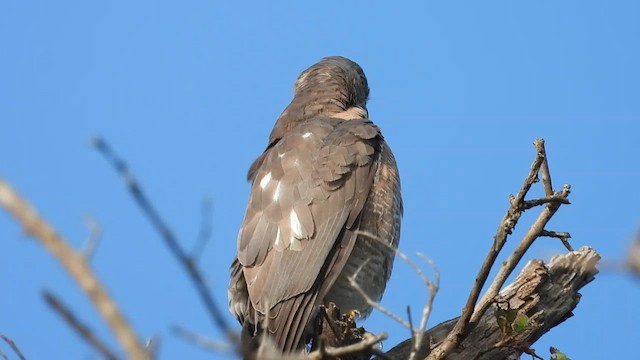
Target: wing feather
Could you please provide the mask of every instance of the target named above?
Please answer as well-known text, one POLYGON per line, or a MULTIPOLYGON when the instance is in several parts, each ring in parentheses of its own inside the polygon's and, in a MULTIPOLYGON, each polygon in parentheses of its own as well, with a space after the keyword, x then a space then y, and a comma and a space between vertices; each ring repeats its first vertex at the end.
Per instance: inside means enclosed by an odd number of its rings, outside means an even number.
POLYGON ((351 251, 356 237, 350 229, 354 226, 371 189, 382 139, 378 128, 368 120, 343 120, 327 118, 319 118, 304 123, 293 129, 272 145, 254 162, 249 175, 253 181, 245 219, 238 238, 238 261, 242 265, 251 305, 260 315, 248 314, 244 316, 254 323, 261 322, 268 313, 268 331, 275 334, 276 343, 285 351, 293 350, 304 341, 305 327, 315 307, 334 282, 351 251))

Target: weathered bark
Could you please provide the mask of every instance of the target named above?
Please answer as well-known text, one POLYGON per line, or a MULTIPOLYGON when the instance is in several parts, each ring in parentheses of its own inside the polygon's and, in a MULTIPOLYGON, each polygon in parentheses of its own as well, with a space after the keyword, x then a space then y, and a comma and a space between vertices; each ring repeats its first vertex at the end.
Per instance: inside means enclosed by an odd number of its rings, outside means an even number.
MULTIPOLYGON (((465 337, 457 351, 448 356, 448 360, 476 359, 483 360, 516 359, 544 334, 573 315, 572 311, 576 308, 581 296, 579 290, 593 280, 598 271, 595 267, 601 256, 591 247, 584 247, 579 250, 556 256, 546 265, 542 260, 533 260, 529 262, 514 281, 500 292, 500 303, 492 305, 493 309, 486 312, 469 334, 465 337), (514 331, 507 336, 498 325, 496 314, 499 306, 504 309, 508 307, 528 316, 530 325, 523 331, 514 331)), ((422 359, 428 355, 431 349, 444 339, 455 324, 456 318, 442 323, 427 331, 426 336, 416 359, 422 359)), ((387 352, 386 356, 391 359, 408 359, 412 346, 412 339, 407 339, 387 352)))

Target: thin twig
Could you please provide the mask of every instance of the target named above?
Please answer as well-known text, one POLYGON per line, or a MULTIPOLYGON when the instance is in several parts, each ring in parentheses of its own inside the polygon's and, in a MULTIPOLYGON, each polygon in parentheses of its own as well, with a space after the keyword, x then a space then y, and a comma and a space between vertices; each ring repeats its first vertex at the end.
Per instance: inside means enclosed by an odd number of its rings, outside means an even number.
MULTIPOLYGON (((436 276, 436 282, 431 282, 426 276, 421 268, 404 253, 396 247, 394 247, 379 237, 368 232, 358 230, 357 234, 367 237, 382 244, 412 267, 429 290, 429 292, 425 307, 423 309, 420 326, 417 330, 411 322, 406 322, 370 298, 355 281, 355 277, 363 266, 359 268, 354 277, 349 279, 350 283, 365 299, 371 306, 379 310, 411 331, 414 341, 414 349, 419 349, 422 343, 424 330, 426 329, 427 321, 430 314, 435 296, 439 288, 440 274, 437 268, 433 262, 421 253, 416 253, 420 257, 432 267, 436 276)), ((412 351, 409 359, 414 359, 416 352, 412 351)))
POLYGON ((25 232, 40 241, 67 271, 90 299, 98 311, 120 343, 130 359, 147 359, 148 356, 135 333, 90 267, 83 256, 70 247, 66 241, 43 219, 37 214, 25 200, 5 182, 0 178, 0 204, 6 208, 22 225, 25 232))
POLYGON ((90 214, 86 214, 84 218, 85 218, 85 223, 89 231, 89 233, 83 249, 81 251, 82 254, 87 260, 90 259, 98 245, 102 232, 100 226, 96 220, 90 214))
POLYGON ((412 318, 411 310, 409 305, 407 305, 406 309, 408 322, 411 330, 410 329, 412 345, 412 350, 409 357, 409 360, 413 360, 415 357, 416 353, 416 349, 418 349, 420 345, 419 345, 417 337, 418 333, 419 332, 412 330, 415 329, 412 318))
POLYGON ((198 236, 196 243, 193 248, 191 253, 191 257, 197 262, 198 259, 203 252, 206 245, 211 238, 212 222, 212 201, 209 196, 205 196, 202 201, 201 210, 201 224, 198 236))
POLYGON ((421 347, 424 340, 424 335, 435 297, 439 290, 440 282, 440 272, 431 259, 427 258, 423 253, 417 253, 417 255, 425 261, 429 265, 430 265, 435 275, 435 282, 429 281, 427 285, 429 292, 422 314, 420 326, 416 333, 414 347, 408 359, 413 360, 421 347))
MULTIPOLYGON (((381 238, 365 231, 358 231, 357 234, 367 237, 382 244, 413 268, 425 285, 429 290, 429 292, 422 315, 419 329, 414 328, 411 321, 407 322, 391 312, 369 297, 355 280, 359 272, 364 265, 363 263, 353 276, 349 278, 350 284, 353 288, 361 294, 368 304, 402 325, 411 331, 415 350, 410 355, 409 359, 413 360, 422 343, 424 330, 426 329, 428 318, 431 312, 433 302, 439 288, 440 278, 440 274, 437 268, 433 262, 421 253, 416 253, 420 257, 432 267, 436 276, 436 282, 429 281, 422 269, 405 254, 397 248, 392 246, 381 238)), ((411 320, 410 313, 409 320, 411 320)))
POLYGON ((568 251, 574 251, 568 240, 572 237, 571 236, 568 232, 560 232, 543 230, 540 234, 541 237, 549 237, 556 238, 560 239, 563 244, 568 251))
POLYGON ((209 287, 206 282, 202 273, 192 257, 185 251, 172 231, 153 206, 138 182, 133 176, 125 162, 115 154, 107 143, 102 138, 94 138, 91 143, 96 149, 115 169, 123 178, 126 186, 135 201, 140 207, 153 226, 160 234, 165 243, 175 257, 187 272, 207 310, 211 320, 218 328, 222 330, 230 341, 235 344, 239 343, 237 335, 228 324, 213 296, 209 287))
POLYGON ((565 197, 559 193, 542 198, 525 201, 522 206, 522 210, 526 210, 542 205, 549 203, 553 203, 570 204, 570 200, 565 197))
POLYGON ((202 335, 191 331, 187 329, 176 325, 171 328, 171 331, 177 336, 206 350, 217 354, 221 353, 230 352, 232 349, 229 343, 221 341, 214 340, 202 335))
POLYGON ((15 343, 13 340, 2 334, 0 334, 0 338, 1 338, 7 343, 20 359, 21 360, 26 360, 25 356, 22 353, 19 348, 15 343))
POLYGON ((423 283, 428 287, 430 282, 424 273, 424 271, 402 251, 388 243, 378 236, 372 234, 372 233, 364 231, 356 231, 356 234, 364 236, 376 241, 383 245, 389 250, 394 252, 400 258, 412 268, 420 278, 423 283))
POLYGON ((364 299, 368 305, 378 310, 384 314, 397 322, 411 331, 415 331, 410 324, 389 310, 384 307, 378 302, 372 299, 362 288, 356 281, 357 276, 367 261, 365 261, 357 270, 353 275, 348 278, 350 284, 364 299))
POLYGON ((546 155, 546 150, 544 144, 545 144, 543 139, 538 139, 534 144, 539 153, 541 152, 545 159, 541 166, 540 172, 541 172, 542 181, 546 196, 549 197, 554 195, 553 187, 552 185, 549 168, 548 161, 546 155))
POLYGON ((47 304, 65 320, 69 326, 77 332, 86 342, 100 353, 107 359, 114 360, 118 359, 112 350, 100 340, 97 337, 89 327, 81 322, 55 295, 50 292, 45 290, 43 296, 47 304))

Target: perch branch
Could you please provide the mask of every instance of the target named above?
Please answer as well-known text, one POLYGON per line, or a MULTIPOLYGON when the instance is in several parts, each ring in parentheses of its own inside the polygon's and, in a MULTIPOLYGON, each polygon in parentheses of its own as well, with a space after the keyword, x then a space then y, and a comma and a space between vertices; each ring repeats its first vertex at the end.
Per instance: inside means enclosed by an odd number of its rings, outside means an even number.
POLYGON ((329 347, 324 348, 321 350, 317 350, 308 354, 303 360, 318 360, 338 358, 342 356, 358 353, 368 350, 378 343, 387 338, 386 332, 379 335, 375 335, 370 333, 365 333, 363 340, 354 344, 337 348, 329 347))
POLYGON ((26 233, 31 235, 46 247, 48 251, 52 254, 67 271, 90 299, 115 336, 130 359, 147 359, 148 356, 137 336, 104 288, 85 260, 84 256, 72 249, 64 239, 43 219, 31 207, 25 200, 4 181, 0 178, 0 204, 6 208, 22 225, 26 233))
MULTIPOLYGON (((597 272, 596 266, 601 257, 593 248, 585 247, 575 251, 553 257, 547 266, 542 260, 530 260, 514 281, 500 292, 500 302, 508 304, 509 308, 527 316, 531 326, 522 332, 509 335, 503 333, 497 323, 495 314, 491 311, 486 312, 454 351, 449 354, 446 360, 463 360, 467 359, 492 360, 518 359, 520 354, 544 334, 571 317, 581 297, 579 291, 594 279, 597 272), (501 347, 495 346, 501 343, 501 347)), ((431 340, 422 346, 418 355, 421 359, 428 356, 431 350, 429 345, 442 342, 456 325, 458 319, 452 319, 436 326, 426 332, 425 337, 431 340)), ((406 360, 412 350, 412 339, 407 339, 387 352, 387 357, 396 360, 406 360)), ((497 304, 492 304, 493 309, 497 309, 497 304)))

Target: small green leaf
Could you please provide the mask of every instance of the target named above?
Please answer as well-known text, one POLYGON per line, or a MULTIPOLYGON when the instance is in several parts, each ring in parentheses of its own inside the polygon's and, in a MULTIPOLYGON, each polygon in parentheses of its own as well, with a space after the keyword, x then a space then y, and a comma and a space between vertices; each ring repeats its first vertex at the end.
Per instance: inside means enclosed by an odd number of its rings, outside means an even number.
POLYGON ((524 314, 518 314, 512 323, 512 328, 514 332, 519 334, 531 328, 531 323, 530 325, 529 318, 524 314))
POLYGON ((551 359, 552 360, 572 360, 569 358, 563 353, 557 349, 553 347, 550 348, 550 352, 553 356, 554 355, 551 359))

